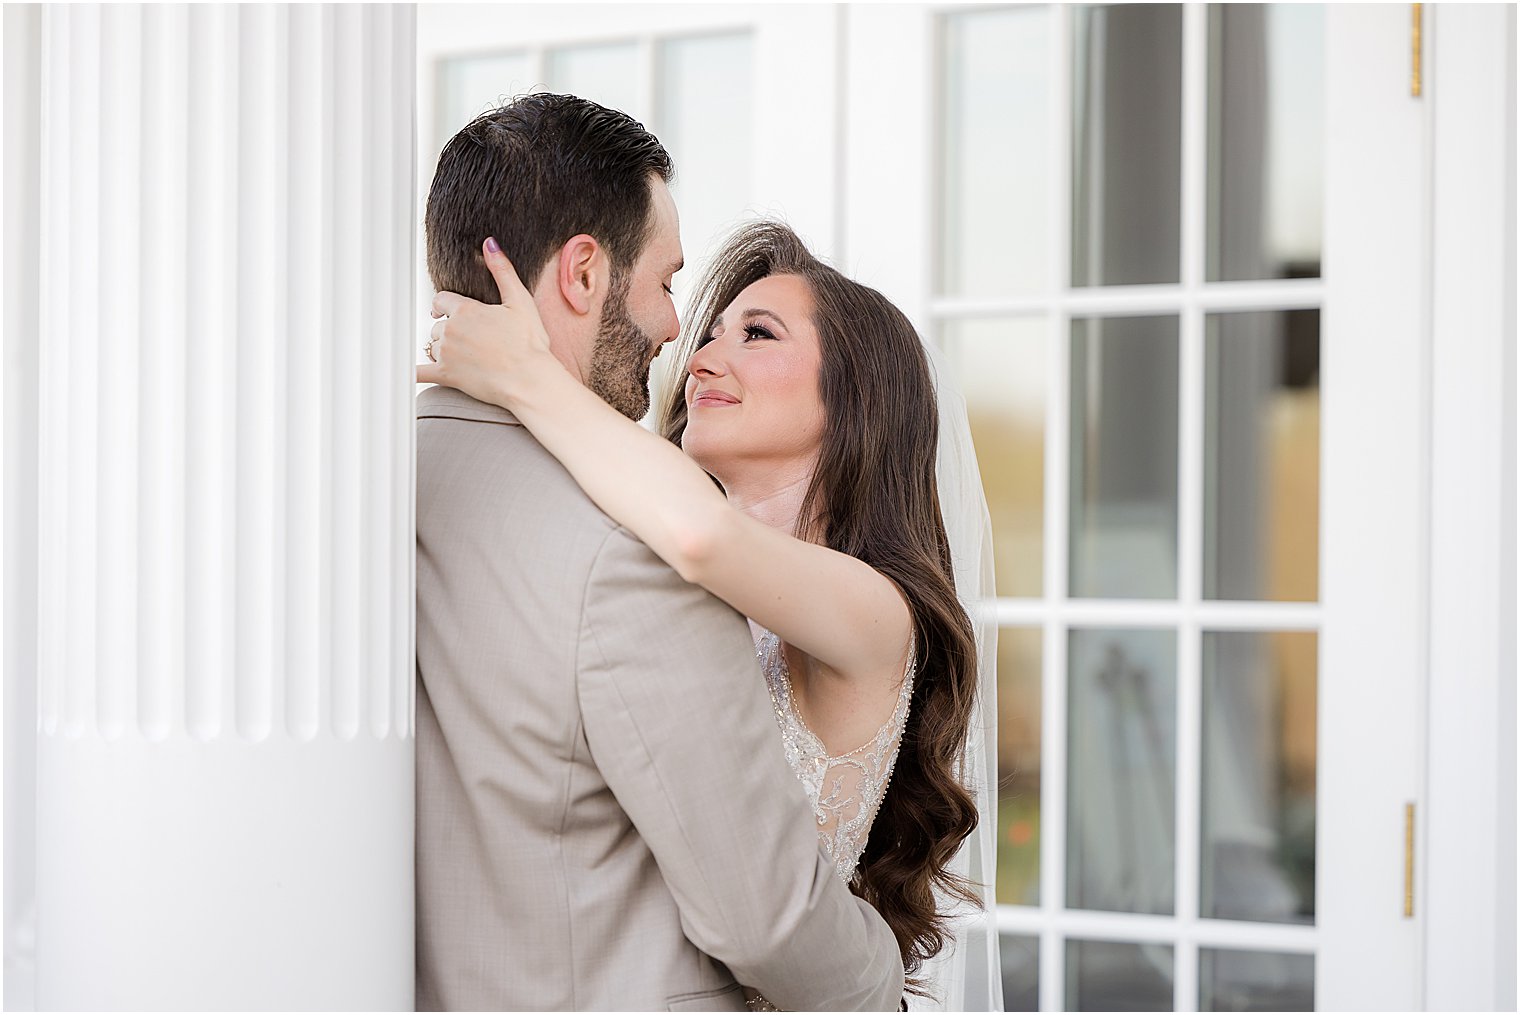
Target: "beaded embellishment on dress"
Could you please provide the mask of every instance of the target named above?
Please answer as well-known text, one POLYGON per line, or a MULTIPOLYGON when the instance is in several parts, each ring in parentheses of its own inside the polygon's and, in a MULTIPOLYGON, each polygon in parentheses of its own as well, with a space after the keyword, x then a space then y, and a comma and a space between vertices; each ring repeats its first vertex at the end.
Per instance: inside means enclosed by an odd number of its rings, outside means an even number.
POLYGON ((785 757, 803 785, 815 812, 821 842, 839 877, 848 884, 864 850, 872 824, 889 784, 908 715, 916 668, 916 653, 910 645, 909 660, 894 711, 869 742, 845 754, 830 757, 820 739, 808 728, 796 710, 789 671, 778 635, 765 630, 756 647, 782 735, 785 757))

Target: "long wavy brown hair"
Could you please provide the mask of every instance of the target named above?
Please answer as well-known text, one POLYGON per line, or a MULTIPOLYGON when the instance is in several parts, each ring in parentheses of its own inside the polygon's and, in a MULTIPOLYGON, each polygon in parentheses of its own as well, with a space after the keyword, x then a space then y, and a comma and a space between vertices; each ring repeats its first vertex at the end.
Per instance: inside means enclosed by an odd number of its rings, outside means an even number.
MULTIPOLYGON (((876 290, 851 280, 813 256, 792 229, 763 220, 744 225, 727 240, 694 295, 678 361, 688 362, 699 338, 710 333, 717 316, 750 284, 772 275, 795 275, 807 282, 814 300, 813 321, 821 340, 820 394, 826 417, 818 463, 799 513, 805 527, 798 535, 860 559, 893 581, 909 604, 915 635, 917 672, 907 723, 889 786, 850 888, 877 909, 897 936, 911 993, 927 993, 913 974, 946 944, 948 917, 937 908, 936 891, 978 906, 972 884, 947 867, 978 821, 974 798, 958 778, 976 692, 977 656, 972 624, 955 593, 950 548, 938 502, 936 480, 938 413, 928 363, 916 331, 905 316, 876 290)), ((679 446, 688 419, 683 385, 676 384, 666 402, 661 431, 679 446)))

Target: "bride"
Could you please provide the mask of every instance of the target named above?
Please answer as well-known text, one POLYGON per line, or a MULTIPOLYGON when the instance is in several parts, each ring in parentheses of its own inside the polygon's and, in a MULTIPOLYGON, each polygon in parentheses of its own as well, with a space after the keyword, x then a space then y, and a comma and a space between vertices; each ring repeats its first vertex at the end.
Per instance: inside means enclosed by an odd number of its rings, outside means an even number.
POLYGON ((554 356, 530 295, 491 239, 483 253, 503 295, 500 307, 443 292, 434 299, 435 327, 417 381, 444 384, 510 410, 561 463, 602 510, 641 539, 687 581, 703 586, 749 618, 787 758, 813 805, 820 841, 841 879, 877 909, 898 938, 910 995, 944 1005, 945 974, 925 975, 991 888, 969 880, 957 858, 978 824, 978 803, 967 783, 968 742, 978 708, 979 642, 960 599, 936 485, 939 419, 930 365, 911 322, 884 297, 821 263, 785 225, 760 221, 744 226, 726 243, 697 292, 685 337, 685 381, 665 406, 661 439, 616 411, 571 376, 554 356))

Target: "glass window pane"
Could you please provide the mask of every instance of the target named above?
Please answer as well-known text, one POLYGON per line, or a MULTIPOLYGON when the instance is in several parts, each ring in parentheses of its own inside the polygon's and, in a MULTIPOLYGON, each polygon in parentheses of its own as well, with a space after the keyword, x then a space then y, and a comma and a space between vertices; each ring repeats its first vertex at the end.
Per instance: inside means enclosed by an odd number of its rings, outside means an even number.
POLYGON ((1114 1012, 1173 1011, 1173 947, 1169 945, 1069 940, 1067 944, 1066 965, 1066 1011, 1109 1011, 1114 1012))
POLYGON ((1044 5, 1020 8, 956 13, 943 17, 941 38, 942 98, 940 257, 939 290, 950 296, 998 296, 1044 292, 1052 285, 1049 249, 1051 205, 1048 148, 1050 121, 1049 47, 1050 11, 1044 5))
POLYGON ((1181 56, 1181 5, 1080 5, 1073 8, 1072 169, 1071 269, 1073 286, 1178 282, 1180 263, 1181 56))
POLYGON ((1314 989, 1315 959, 1312 955, 1275 953, 1203 948, 1199 952, 1199 1010, 1240 1012, 1269 1011, 1314 1011, 1314 989))
POLYGON ((638 50, 634 42, 556 48, 547 54, 546 69, 549 90, 557 92, 572 94, 627 113, 635 119, 647 124, 649 111, 643 107, 640 85, 638 50))
POLYGON ((1005 1011, 1038 1011, 1038 971, 1039 937, 1001 933, 999 937, 1001 966, 1005 1011))
POLYGON ((530 78, 532 63, 529 53, 520 52, 494 55, 441 59, 437 66, 438 80, 435 133, 438 150, 456 133, 479 114, 509 101, 515 96, 534 90, 530 78))
POLYGON ((1319 277, 1322 245, 1325 79, 1324 6, 1307 4, 1215 5, 1209 7, 1208 280, 1225 280, 1319 277))
POLYGON ((999 792, 996 902, 1005 905, 1039 905, 1040 816, 1042 631, 1038 628, 1005 628, 998 631, 997 675, 999 792))
POLYGON ((1067 907, 1072 908, 1169 915, 1174 911, 1174 871, 1176 639, 1172 631, 1137 629, 1072 630, 1069 637, 1067 907))
POLYGON ((1320 406, 1319 377, 1319 310, 1210 314, 1207 319, 1206 343, 1204 596, 1215 600, 1315 601, 1318 597, 1320 406))
POLYGON ((1049 324, 1041 319, 1016 318, 947 321, 942 325, 943 349, 964 397, 993 528, 997 595, 1005 597, 1040 597, 1043 585, 1044 462, 1047 360, 1049 324))
POLYGON ((735 158, 735 154, 749 151, 753 143, 752 42, 748 33, 663 40, 659 45, 658 133, 677 166, 672 191, 678 205, 687 267, 677 277, 678 296, 701 275, 704 258, 743 216, 753 193, 749 158, 735 158))
POLYGON ((1311 632, 1211 632, 1202 636, 1203 777, 1200 912, 1205 917, 1284 923, 1313 924, 1315 911, 1317 676, 1317 635, 1311 632))
POLYGON ((1074 319, 1072 323, 1070 437, 1070 594, 1080 597, 1167 599, 1176 596, 1178 509, 1177 464, 1178 318, 1172 317, 1074 319))

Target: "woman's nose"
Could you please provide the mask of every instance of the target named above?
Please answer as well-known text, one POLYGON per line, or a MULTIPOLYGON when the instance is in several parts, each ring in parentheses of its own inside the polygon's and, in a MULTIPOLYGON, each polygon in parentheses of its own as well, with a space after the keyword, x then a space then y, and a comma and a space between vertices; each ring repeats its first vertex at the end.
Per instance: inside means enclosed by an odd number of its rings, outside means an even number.
POLYGON ((715 340, 706 343, 694 353, 688 365, 688 371, 694 376, 713 376, 720 375, 723 371, 721 356, 716 351, 714 347, 719 343, 715 340))

